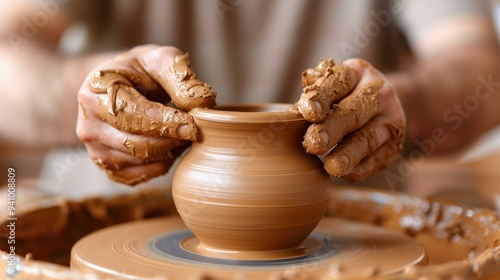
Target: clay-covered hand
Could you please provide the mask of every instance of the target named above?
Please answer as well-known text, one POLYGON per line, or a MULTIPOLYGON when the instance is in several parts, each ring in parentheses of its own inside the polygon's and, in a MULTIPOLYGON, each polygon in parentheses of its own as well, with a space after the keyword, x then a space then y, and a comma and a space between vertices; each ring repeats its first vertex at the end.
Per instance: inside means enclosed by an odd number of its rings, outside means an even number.
POLYGON ((212 108, 215 104, 216 93, 212 91, 210 86, 197 79, 189 64, 188 55, 172 47, 159 47, 152 44, 135 48, 95 68, 87 77, 78 94, 79 110, 77 128, 77 135, 84 143, 90 156, 96 164, 105 170, 110 178, 129 185, 134 185, 166 173, 177 157, 190 142, 196 140, 196 126, 193 118, 185 112, 197 107, 212 108), (176 106, 165 106, 169 102, 176 106))
POLYGON ((331 59, 321 61, 316 68, 308 69, 302 75, 303 92, 300 99, 294 107, 304 118, 313 123, 308 129, 304 138, 303 145, 308 153, 320 155, 332 150, 325 158, 325 170, 333 176, 342 177, 352 182, 360 181, 379 170, 400 154, 402 147, 406 122, 403 110, 394 89, 384 75, 367 62, 359 59, 352 59, 336 64, 331 59))

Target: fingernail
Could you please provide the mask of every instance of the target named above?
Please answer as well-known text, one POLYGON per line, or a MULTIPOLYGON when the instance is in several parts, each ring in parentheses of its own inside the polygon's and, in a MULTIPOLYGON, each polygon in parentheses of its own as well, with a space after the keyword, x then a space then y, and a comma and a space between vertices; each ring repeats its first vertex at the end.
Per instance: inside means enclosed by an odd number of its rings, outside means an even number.
POLYGON ((195 141, 196 139, 196 132, 197 134, 196 127, 194 126, 192 126, 188 124, 185 124, 178 127, 177 132, 179 136, 182 140, 186 140, 195 141))
POLYGON ((323 130, 319 132, 319 135, 322 142, 325 146, 327 145, 329 141, 329 137, 328 133, 324 130, 323 130))
POLYGON ((322 112, 323 109, 320 102, 319 101, 315 101, 314 104, 315 107, 317 111, 322 112))
POLYGON ((346 173, 342 175, 341 176, 345 175, 350 172, 351 167, 350 169, 351 162, 350 157, 345 154, 340 154, 336 159, 337 165, 339 166, 339 170, 342 170, 346 173))
POLYGON ((309 100, 307 103, 307 110, 302 109, 302 113, 305 119, 309 121, 310 122, 319 122, 323 120, 325 115, 326 115, 320 102, 319 101, 315 101, 309 100))

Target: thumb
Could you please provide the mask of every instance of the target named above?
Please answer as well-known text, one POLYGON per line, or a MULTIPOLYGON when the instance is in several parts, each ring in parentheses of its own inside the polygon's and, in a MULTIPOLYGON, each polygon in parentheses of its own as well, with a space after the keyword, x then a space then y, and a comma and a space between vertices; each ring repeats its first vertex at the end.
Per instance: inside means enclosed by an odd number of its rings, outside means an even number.
POLYGON ((191 67, 188 53, 183 54, 181 51, 173 47, 158 47, 152 51, 147 51, 139 55, 139 59, 145 70, 150 76, 166 90, 175 105, 182 110, 187 111, 196 108, 213 108, 216 104, 216 92, 212 91, 211 86, 197 79, 196 75, 191 67))
POLYGON ((98 117, 119 130, 125 131, 134 134, 153 136, 160 136, 192 141, 196 140, 197 129, 193 118, 188 114, 177 109, 169 107, 159 103, 151 101, 146 98, 132 86, 132 84, 123 76, 115 71, 97 71, 93 76, 88 84, 87 90, 93 91, 89 94, 97 94, 94 105, 94 114, 98 117), (106 87, 93 87, 93 85, 106 85, 106 87), (113 104, 112 108, 107 104, 113 104))

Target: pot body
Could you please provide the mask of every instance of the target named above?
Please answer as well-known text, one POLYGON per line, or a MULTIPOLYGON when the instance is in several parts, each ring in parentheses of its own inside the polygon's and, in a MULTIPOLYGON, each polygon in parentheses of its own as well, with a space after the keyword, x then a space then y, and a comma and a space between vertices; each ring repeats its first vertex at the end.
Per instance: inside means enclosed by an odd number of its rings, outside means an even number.
POLYGON ((196 109, 190 112, 195 119, 199 132, 199 140, 193 143, 189 151, 179 164, 173 179, 173 197, 178 211, 185 224, 199 240, 200 245, 213 250, 250 251, 282 250, 298 247, 315 227, 328 208, 330 195, 330 178, 323 168, 322 162, 315 156, 306 154, 301 143, 308 124, 303 118, 289 111, 289 104, 256 104, 227 106, 217 109, 196 109))

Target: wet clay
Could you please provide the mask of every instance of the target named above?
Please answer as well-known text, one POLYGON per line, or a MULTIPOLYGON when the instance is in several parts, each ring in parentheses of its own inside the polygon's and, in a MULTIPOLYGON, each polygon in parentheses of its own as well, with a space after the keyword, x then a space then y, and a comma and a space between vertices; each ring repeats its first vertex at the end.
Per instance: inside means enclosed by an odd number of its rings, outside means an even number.
POLYGON ((302 78, 303 92, 299 100, 294 106, 294 110, 298 111, 305 119, 311 122, 319 122, 325 119, 333 103, 340 100, 349 94, 350 85, 349 84, 349 68, 341 64, 335 65, 333 59, 326 60, 324 59, 314 68, 306 69, 302 74, 302 78))
POLYGON ((146 163, 164 161, 164 166, 155 165, 153 169, 146 175, 135 169, 125 169, 131 165, 130 160, 126 160, 122 157, 111 154, 102 158, 94 158, 94 162, 100 167, 106 170, 108 177, 116 181, 130 185, 134 185, 166 173, 177 157, 188 144, 182 140, 196 141, 197 128, 192 117, 182 110, 188 110, 199 107, 208 108, 215 106, 216 93, 212 91, 210 86, 198 80, 190 65, 187 53, 176 57, 171 67, 159 72, 148 73, 137 59, 132 57, 120 62, 126 66, 121 65, 112 70, 98 70, 91 76, 87 85, 91 95, 95 94, 94 110, 86 110, 80 100, 80 107, 84 118, 88 118, 90 111, 98 117, 119 130, 140 135, 127 137, 122 142, 123 147, 122 151, 141 159, 146 163), (148 100, 146 95, 163 94, 163 99, 170 100, 181 110, 148 100), (143 136, 154 136, 148 138, 143 136))
POLYGON ((304 153, 301 142, 309 122, 289 110, 290 105, 284 104, 226 106, 215 109, 194 109, 190 113, 194 118, 199 130, 199 140, 193 143, 190 150, 181 161, 174 174, 172 194, 178 211, 187 226, 200 241, 200 246, 205 251, 232 251, 233 258, 248 259, 253 257, 253 251, 292 250, 301 244, 316 226, 328 207, 330 194, 330 178, 323 168, 320 160, 315 156, 304 153))
POLYGON ((446 205, 433 201, 426 200, 390 192, 371 192, 350 187, 344 189, 337 195, 331 196, 333 200, 327 215, 340 216, 353 220, 374 224, 404 233, 425 244, 431 266, 416 270, 407 270, 410 279, 500 279, 500 218, 497 213, 484 209, 468 209, 455 205, 446 205))
POLYGON ((131 58, 128 69, 98 70, 91 76, 87 86, 90 91, 100 95, 97 103, 95 112, 97 116, 118 129, 135 134, 155 136, 164 136, 186 140, 196 140, 196 127, 192 118, 187 114, 177 109, 165 106, 159 103, 149 101, 136 87, 152 88, 158 83, 166 90, 173 102, 179 109, 187 111, 197 107, 210 108, 215 106, 216 93, 212 91, 210 86, 198 80, 191 68, 187 53, 176 57, 173 64, 164 74, 147 73, 137 59, 131 58))
MULTIPOLYGON (((27 201, 18 204, 16 211, 17 218, 16 225, 16 254, 23 256, 31 253, 35 259, 69 266, 70 249, 78 239, 96 230, 116 224, 135 220, 168 215, 176 213, 170 192, 164 190, 160 191, 143 190, 134 194, 89 198, 75 201, 63 199, 56 197, 35 203, 27 201)), ((10 222, 6 213, 0 213, 1 226, 0 233, 0 249, 7 252, 9 248, 8 240, 9 234, 7 226, 10 222)), ((26 197, 27 188, 19 188, 17 191, 18 197, 26 197)))
POLYGON ((134 134, 141 134, 151 136, 164 136, 189 140, 195 140, 196 132, 196 127, 191 117, 178 109, 167 107, 159 103, 149 101, 138 91, 134 87, 130 81, 119 71, 110 70, 108 71, 97 71, 92 77, 88 85, 89 89, 98 94, 107 93, 107 96, 100 96, 96 105, 95 114, 104 121, 116 128, 134 134))
MULTIPOLYGON (((406 234, 424 245, 429 258, 429 266, 416 266, 390 276, 366 276, 377 274, 377 267, 369 265, 362 272, 366 274, 360 279, 407 279, 412 280, 435 279, 500 279, 500 218, 498 213, 485 209, 470 210, 456 205, 445 205, 440 203, 396 193, 346 187, 336 185, 332 190, 331 203, 327 215, 406 234)), ((174 215, 173 201, 164 190, 138 192, 132 195, 121 195, 108 198, 94 198, 77 201, 64 201, 56 200, 39 205, 32 205, 30 209, 17 208, 16 252, 23 256, 31 252, 34 260, 19 258, 23 267, 15 279, 83 279, 82 274, 74 270, 70 272, 67 267, 53 264, 69 262, 71 247, 77 239, 97 229, 117 223, 161 215, 174 215), (47 221, 66 221, 54 223, 47 221), (46 264, 40 260, 52 262, 46 264)), ((314 263, 304 266, 299 265, 269 274, 258 279, 309 279, 303 277, 302 269, 315 268, 314 263)), ((198 263, 182 271, 194 279, 219 279, 211 275, 218 270, 217 266, 198 263)), ((331 262, 326 275, 316 279, 354 279, 343 276, 346 268, 342 262, 331 262)), ((0 215, 0 247, 4 261, 7 257, 7 215, 0 215)), ((233 270, 231 279, 245 279, 245 275, 233 270)), ((363 237, 365 231, 357 231, 351 235, 356 238, 363 237)), ((0 273, 6 270, 7 262, 0 261, 0 273)), ((170 279, 169 275, 159 274, 158 279, 170 279)), ((171 232, 176 228, 167 227, 164 233, 171 232)), ((118 236, 125 236, 129 230, 125 229, 118 236)))
POLYGON ((331 176, 342 177, 352 182, 357 182, 363 179, 389 164, 395 157, 399 156, 403 145, 404 131, 403 127, 393 124, 387 124, 383 125, 377 121, 371 121, 360 129, 346 136, 325 158, 325 168, 331 176))
POLYGON ((211 90, 211 86, 198 80, 191 66, 189 59, 189 53, 178 56, 176 56, 173 64, 170 70, 174 75, 166 75, 166 80, 169 82, 165 85, 166 91, 173 94, 176 96, 172 98, 176 106, 184 111, 188 111, 195 108, 213 108, 216 104, 216 100, 215 100, 217 93, 211 90))
POLYGON ((327 152, 329 148, 333 146, 340 141, 345 134, 353 131, 358 128, 360 124, 366 123, 378 113, 378 91, 383 85, 383 80, 378 80, 362 87, 345 98, 337 104, 330 110, 326 119, 319 123, 314 123, 308 128, 307 135, 303 141, 303 145, 307 152, 313 154, 323 154, 327 152), (339 130, 335 124, 340 123, 345 130, 339 130), (323 137, 321 133, 326 133, 328 137, 323 137))
POLYGON ((317 244, 305 243, 304 247, 311 248, 306 257, 299 255, 294 258, 285 255, 283 259, 252 261, 231 261, 229 254, 219 258, 205 257, 196 253, 190 254, 172 244, 181 242, 176 237, 178 232, 186 231, 183 224, 179 218, 162 218, 153 220, 117 226, 94 233, 81 240, 73 247, 71 265, 72 269, 79 272, 109 277, 120 277, 138 279, 151 279, 158 275, 168 275, 168 279, 239 279, 298 279, 329 279, 323 277, 340 276, 344 279, 388 275, 402 272, 405 268, 426 265, 427 259, 423 246, 406 236, 376 227, 334 218, 326 218, 321 221, 310 239, 315 240, 317 244), (174 238, 168 238, 171 233, 174 238), (197 278, 202 275, 206 278, 197 278))
POLYGON ((303 145, 307 152, 312 154, 321 155, 326 153, 333 148, 332 152, 325 158, 325 168, 330 175, 344 178, 350 181, 358 181, 384 167, 401 152, 404 135, 404 127, 392 124, 384 125, 380 120, 374 119, 379 112, 379 103, 378 92, 383 87, 385 82, 381 79, 374 80, 365 85, 356 87, 350 83, 351 71, 348 66, 341 64, 335 64, 333 59, 323 60, 314 68, 308 69, 302 73, 302 84, 304 88, 300 99, 292 108, 313 124, 309 127, 303 141, 303 145), (350 92, 351 88, 355 89, 350 92))

